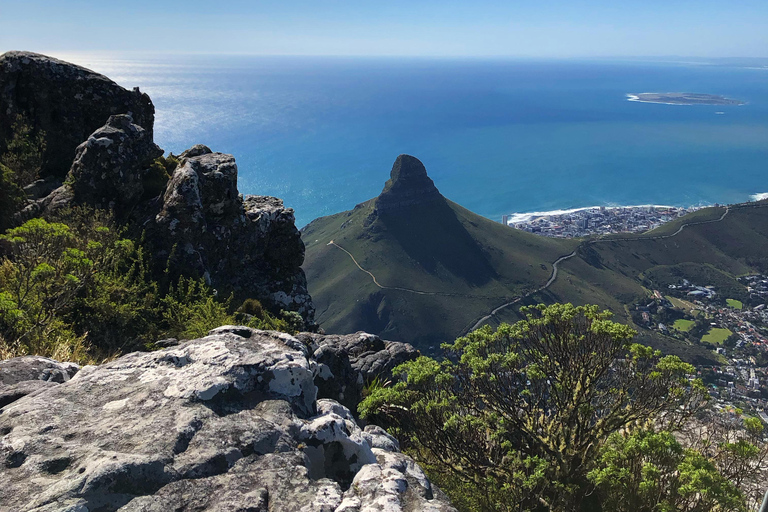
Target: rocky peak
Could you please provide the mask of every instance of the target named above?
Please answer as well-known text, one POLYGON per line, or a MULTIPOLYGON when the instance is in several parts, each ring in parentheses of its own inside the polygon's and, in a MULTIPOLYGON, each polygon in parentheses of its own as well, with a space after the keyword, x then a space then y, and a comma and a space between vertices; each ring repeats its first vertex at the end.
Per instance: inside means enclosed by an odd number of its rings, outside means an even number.
POLYGON ((297 311, 304 319, 308 328, 314 327, 314 308, 306 287, 306 278, 301 268, 304 258, 304 247, 295 223, 293 210, 285 207, 280 199, 266 196, 240 196, 237 187, 238 169, 233 155, 214 152, 202 145, 197 145, 180 154, 180 162, 167 185, 160 210, 154 218, 145 223, 147 240, 152 244, 157 257, 171 258, 170 267, 178 274, 200 276, 223 293, 234 292, 236 301, 255 296, 271 310, 297 311))
POLYGON ((18 115, 23 115, 35 131, 45 131, 46 145, 43 166, 46 174, 62 178, 70 168, 78 145, 87 139, 94 131, 103 126, 110 116, 117 114, 131 114, 134 123, 147 131, 151 141, 154 119, 154 107, 149 97, 137 89, 127 90, 108 78, 85 68, 36 53, 12 51, 0 55, 0 153, 4 152, 6 142, 12 134, 12 127, 18 115))
POLYGON ((395 212, 409 206, 444 200, 440 193, 429 176, 422 162, 412 156, 403 154, 398 156, 391 170, 390 178, 386 183, 382 192, 376 200, 376 209, 377 213, 395 212))

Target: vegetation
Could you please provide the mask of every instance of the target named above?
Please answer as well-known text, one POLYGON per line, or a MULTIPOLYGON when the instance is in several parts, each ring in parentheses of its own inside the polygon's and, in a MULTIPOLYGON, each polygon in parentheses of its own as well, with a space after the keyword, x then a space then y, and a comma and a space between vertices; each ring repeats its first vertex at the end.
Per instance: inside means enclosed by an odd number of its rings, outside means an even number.
POLYGON ((203 281, 182 278, 168 287, 152 279, 147 258, 140 244, 122 237, 123 230, 114 224, 110 214, 82 207, 63 212, 55 219, 34 218, 0 237, 4 256, 0 265, 0 358, 29 354, 45 355, 61 360, 93 362, 139 348, 152 348, 155 340, 170 337, 186 339, 205 335, 210 329, 220 325, 238 323, 260 328, 288 331, 296 328, 295 320, 289 315, 279 318, 252 304, 249 309, 256 314, 243 315, 235 312, 230 298, 220 299, 203 281))
POLYGON ((728 298, 730 299, 726 299, 726 302, 729 307, 740 310, 743 309, 743 304, 741 301, 734 299, 728 298))
POLYGON ((26 197, 22 189, 17 182, 14 173, 6 166, 0 164, 0 233, 4 232, 13 225, 13 215, 23 207, 26 197))
POLYGON ((13 173, 16 184, 23 187, 35 181, 39 177, 43 163, 43 155, 46 145, 44 132, 40 131, 36 133, 24 116, 18 114, 12 127, 13 135, 7 144, 6 151, 0 158, 0 163, 10 169, 13 173))
POLYGON ((679 331, 686 332, 691 330, 696 323, 692 320, 682 319, 678 319, 673 323, 673 328, 679 331))
POLYGON ((715 344, 723 344, 733 333, 729 329, 719 328, 711 328, 706 335, 704 335, 700 341, 715 344))
MULTIPOLYGON (((503 324, 495 332, 486 326, 444 347, 451 356, 442 362, 423 357, 394 369, 403 379, 391 386, 374 388, 360 405, 360 414, 387 425, 463 511, 530 510, 540 511, 611 510, 661 511, 666 510, 742 510, 746 498, 722 467, 733 467, 710 452, 682 445, 673 434, 682 431, 707 402, 708 395, 701 381, 690 377, 695 368, 674 356, 663 356, 657 351, 633 342, 634 330, 610 320, 610 313, 593 306, 554 305, 523 308, 524 319, 512 325, 503 324)), ((749 464, 756 460, 750 449, 742 450, 749 464)), ((730 449, 721 444, 720 455, 730 449)))

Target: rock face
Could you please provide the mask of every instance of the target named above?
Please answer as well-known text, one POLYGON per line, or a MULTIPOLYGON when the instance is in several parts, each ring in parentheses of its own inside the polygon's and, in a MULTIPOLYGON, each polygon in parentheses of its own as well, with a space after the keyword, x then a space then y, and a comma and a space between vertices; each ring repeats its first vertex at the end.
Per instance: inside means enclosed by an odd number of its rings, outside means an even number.
POLYGON ((0 153, 5 151, 5 142, 12 134, 11 128, 18 114, 23 114, 36 131, 43 130, 46 135, 46 149, 44 155, 44 169, 60 179, 66 174, 73 162, 76 148, 92 133, 105 124, 110 116, 117 114, 131 114, 134 123, 143 128, 151 141, 154 118, 154 107, 149 97, 136 88, 130 92, 106 77, 84 68, 49 57, 29 52, 14 52, 0 54, 0 153))
POLYGON ((285 207, 280 199, 263 196, 240 196, 237 189, 237 166, 232 155, 212 152, 208 147, 198 145, 180 155, 180 163, 168 183, 160 211, 147 223, 147 240, 155 247, 154 253, 160 257, 170 257, 172 266, 180 274, 203 276, 212 286, 226 293, 233 292, 239 301, 248 296, 255 297, 271 308, 299 312, 309 326, 313 325, 314 308, 306 287, 306 278, 301 268, 304 258, 304 245, 296 228, 293 210, 285 207))
POLYGON ((320 397, 333 398, 349 408, 354 410, 362 398, 363 387, 377 378, 387 379, 391 376, 393 367, 410 360, 414 360, 421 354, 409 344, 383 340, 377 336, 360 331, 349 335, 325 335, 302 333, 296 336, 313 351, 313 356, 319 366, 315 382, 318 387, 320 397))
POLYGON ((130 354, 99 367, 85 367, 68 380, 15 400, 0 409, 0 511, 193 511, 330 511, 341 512, 388 511, 454 511, 452 507, 412 460, 398 451, 397 441, 376 426, 360 430, 348 409, 333 400, 319 399, 313 380, 319 369, 306 344, 287 334, 227 326, 212 331, 209 336, 158 352, 130 354))
POLYGON ((423 164, 415 157, 403 154, 397 157, 390 174, 390 179, 386 182, 383 190, 376 200, 375 209, 377 213, 392 213, 407 207, 437 201, 444 201, 444 199, 429 177, 423 164))
POLYGON ((77 373, 79 366, 73 363, 61 363, 47 358, 35 356, 26 356, 0 362, 0 408, 25 396, 57 384, 67 381, 77 373))
POLYGON ((72 185, 75 202, 84 203, 97 208, 112 210, 119 214, 137 203, 144 193, 143 179, 147 169, 153 160, 163 155, 163 151, 153 142, 151 132, 134 123, 130 114, 110 116, 106 124, 94 132, 81 144, 77 147, 75 158, 68 175, 68 180, 72 185))

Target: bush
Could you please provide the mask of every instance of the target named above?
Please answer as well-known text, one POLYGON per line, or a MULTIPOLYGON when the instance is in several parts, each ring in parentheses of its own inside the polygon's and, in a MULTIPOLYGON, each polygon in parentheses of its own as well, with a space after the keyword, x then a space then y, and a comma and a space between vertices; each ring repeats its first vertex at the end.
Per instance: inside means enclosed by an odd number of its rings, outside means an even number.
POLYGON ((482 511, 511 510, 601 510, 601 496, 595 493, 596 485, 589 472, 597 467, 612 434, 653 424, 674 431, 690 418, 709 397, 701 381, 688 379, 695 369, 674 356, 664 356, 650 348, 632 342, 635 332, 628 327, 610 321, 610 313, 593 306, 555 305, 520 308, 526 318, 512 325, 502 324, 495 333, 486 326, 444 347, 450 356, 441 362, 425 357, 398 366, 393 372, 403 378, 393 386, 375 389, 359 406, 361 414, 389 426, 432 476, 464 510, 482 511))
POLYGON ((45 138, 45 133, 41 131, 35 134, 33 129, 28 123, 24 116, 18 114, 12 127, 13 135, 7 146, 6 151, 0 158, 0 163, 9 168, 14 174, 14 180, 21 188, 37 180, 42 170, 44 152, 46 147, 45 138))
POLYGON ((17 183, 13 171, 0 163, 0 235, 13 226, 13 215, 23 207, 26 197, 22 188, 17 183))

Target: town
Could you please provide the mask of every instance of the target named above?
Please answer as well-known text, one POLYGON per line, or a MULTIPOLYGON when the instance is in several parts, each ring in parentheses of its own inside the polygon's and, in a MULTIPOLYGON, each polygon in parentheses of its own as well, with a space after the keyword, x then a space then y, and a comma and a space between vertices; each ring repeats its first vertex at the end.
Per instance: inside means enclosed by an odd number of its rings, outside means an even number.
MULTIPOLYGON (((737 278, 744 292, 737 298, 730 298, 719 292, 716 286, 706 283, 694 283, 684 278, 675 284, 667 284, 663 292, 658 289, 653 289, 653 296, 631 306, 632 319, 637 326, 653 331, 660 335, 671 337, 712 350, 718 363, 698 366, 698 376, 703 379, 718 409, 739 409, 752 412, 768 424, 768 312, 765 305, 768 300, 768 275, 751 275, 737 278)), ((732 294, 733 289, 728 289, 728 295, 732 294)))
POLYGON ((625 232, 635 233, 648 231, 672 220, 697 210, 702 207, 648 206, 607 207, 603 206, 570 210, 525 214, 503 215, 502 223, 518 229, 549 237, 570 238, 625 232))

